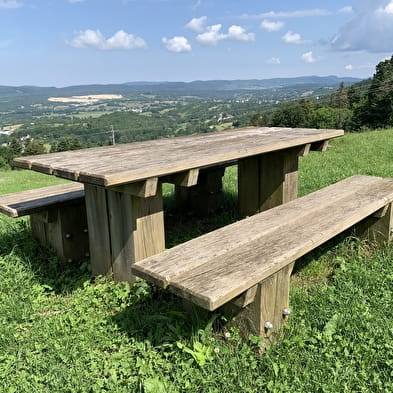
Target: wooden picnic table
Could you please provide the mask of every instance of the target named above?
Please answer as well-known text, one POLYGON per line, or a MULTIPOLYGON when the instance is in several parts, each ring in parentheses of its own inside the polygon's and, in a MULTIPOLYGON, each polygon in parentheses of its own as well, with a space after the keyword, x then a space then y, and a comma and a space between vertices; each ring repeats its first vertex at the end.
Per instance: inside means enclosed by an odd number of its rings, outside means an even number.
POLYGON ((342 130, 274 128, 247 128, 181 137, 155 140, 17 158, 13 161, 15 166, 84 183, 89 233, 90 252, 93 274, 104 274, 113 273, 114 279, 132 281, 131 266, 134 262, 163 251, 165 247, 162 193, 161 183, 170 182, 182 189, 198 187, 198 178, 204 178, 205 204, 212 193, 206 187, 217 189, 217 182, 221 182, 221 175, 217 176, 217 169, 233 163, 238 163, 239 211, 241 216, 251 215, 297 198, 298 157, 306 155, 310 150, 325 151, 329 139, 344 135, 342 130), (209 174, 213 174, 214 181, 209 183, 209 174))

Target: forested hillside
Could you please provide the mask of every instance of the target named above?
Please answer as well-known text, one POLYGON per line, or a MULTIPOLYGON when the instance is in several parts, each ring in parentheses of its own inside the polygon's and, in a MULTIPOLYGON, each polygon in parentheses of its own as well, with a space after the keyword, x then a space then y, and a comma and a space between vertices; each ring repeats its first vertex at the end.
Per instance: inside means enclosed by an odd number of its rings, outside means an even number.
POLYGON ((314 127, 319 128, 342 128, 348 131, 359 131, 367 129, 387 128, 393 126, 393 56, 379 63, 376 67, 376 72, 372 78, 346 87, 344 83, 340 83, 338 90, 329 96, 316 100, 305 99, 284 103, 271 113, 257 112, 251 117, 251 124, 259 126, 314 127))

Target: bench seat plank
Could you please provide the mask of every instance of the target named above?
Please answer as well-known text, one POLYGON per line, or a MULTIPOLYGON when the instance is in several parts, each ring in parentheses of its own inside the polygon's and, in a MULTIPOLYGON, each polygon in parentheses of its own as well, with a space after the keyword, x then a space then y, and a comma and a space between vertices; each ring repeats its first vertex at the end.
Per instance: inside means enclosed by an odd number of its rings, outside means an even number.
POLYGON ((323 190, 318 191, 301 198, 301 202, 281 205, 279 209, 264 212, 264 219, 260 219, 260 215, 255 215, 227 226, 214 231, 167 250, 165 254, 159 254, 139 262, 133 266, 140 276, 154 282, 157 286, 167 287, 174 277, 209 261, 214 257, 226 254, 231 249, 245 245, 254 239, 261 237, 281 226, 297 220, 307 209, 309 213, 320 210, 320 200, 328 191, 330 202, 338 201, 346 194, 360 190, 366 185, 379 182, 381 178, 361 176, 355 176, 349 179, 345 179, 338 184, 332 185, 323 190), (220 242, 220 247, 215 246, 220 242))
POLYGON ((24 191, 10 194, 0 195, 0 212, 10 217, 14 218, 32 214, 52 206, 65 203, 84 198, 84 193, 83 184, 77 183, 66 183, 68 184, 63 184, 24 191))
POLYGON ((139 262, 133 265, 133 273, 157 284, 163 287, 169 287, 178 294, 209 310, 214 310, 281 269, 290 263, 393 201, 393 180, 366 176, 354 176, 319 191, 235 223, 139 262))

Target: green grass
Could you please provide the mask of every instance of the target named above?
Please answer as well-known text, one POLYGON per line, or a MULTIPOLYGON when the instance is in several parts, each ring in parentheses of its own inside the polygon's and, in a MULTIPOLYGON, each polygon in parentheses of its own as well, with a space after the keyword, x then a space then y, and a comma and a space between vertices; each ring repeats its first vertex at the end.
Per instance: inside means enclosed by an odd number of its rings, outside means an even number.
POLYGON ((349 176, 356 174, 370 175, 386 177, 393 177, 393 129, 374 132, 365 132, 361 134, 348 134, 341 138, 330 141, 331 148, 327 152, 322 154, 313 152, 307 157, 300 160, 300 185, 299 194, 303 195, 349 176))
POLYGON ((21 170, 4 171, 0 170, 0 195, 8 193, 43 187, 57 184, 64 183, 65 180, 51 176, 46 175, 31 171, 21 170))
MULTIPOLYGON (((349 238, 341 237, 307 255, 297 263, 291 285, 291 308, 293 312, 278 341, 261 356, 258 352, 258 339, 253 336, 242 338, 236 328, 217 328, 223 322, 218 314, 190 318, 184 313, 180 300, 141 281, 130 288, 127 284, 107 282, 103 279, 90 280, 88 263, 78 266, 61 266, 50 250, 40 246, 31 238, 26 220, 13 220, 0 216, 0 392, 79 392, 203 392, 231 393, 236 392, 393 392, 393 325, 392 321, 393 277, 391 266, 393 246, 378 247, 349 238)), ((352 134, 331 142, 332 147, 325 154, 312 153, 300 161, 300 193, 305 194, 355 173, 393 177, 393 130, 352 134)), ((191 227, 181 220, 181 230, 171 229, 168 234, 170 243, 174 244, 235 219, 234 204, 236 197, 236 172, 234 167, 228 168, 224 180, 226 213, 211 220, 192 220, 191 227)), ((0 193, 52 184, 55 178, 26 171, 0 172, 0 193)), ((170 209, 168 217, 175 214, 170 186, 166 191, 166 201, 170 209)))

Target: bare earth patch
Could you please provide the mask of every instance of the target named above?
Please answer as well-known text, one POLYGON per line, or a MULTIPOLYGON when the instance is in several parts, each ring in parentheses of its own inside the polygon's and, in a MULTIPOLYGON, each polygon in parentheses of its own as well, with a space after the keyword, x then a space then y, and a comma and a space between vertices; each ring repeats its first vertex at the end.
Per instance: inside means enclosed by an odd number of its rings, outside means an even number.
POLYGON ((99 94, 97 95, 80 96, 62 97, 52 97, 48 98, 48 101, 55 102, 68 103, 72 102, 81 103, 93 103, 97 102, 101 100, 107 100, 120 99, 124 97, 122 95, 112 94, 99 94))

